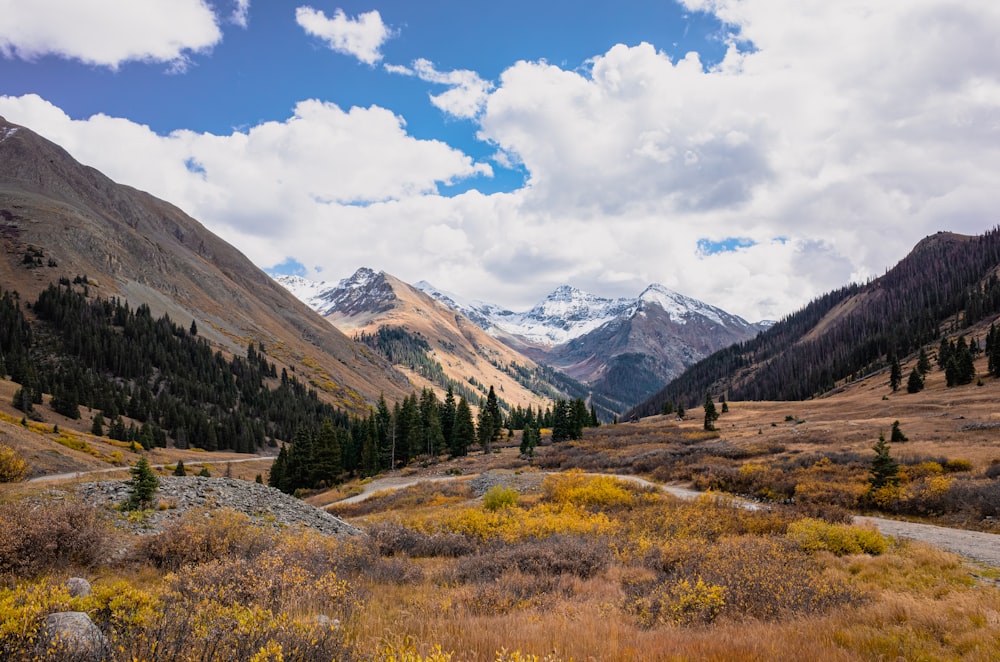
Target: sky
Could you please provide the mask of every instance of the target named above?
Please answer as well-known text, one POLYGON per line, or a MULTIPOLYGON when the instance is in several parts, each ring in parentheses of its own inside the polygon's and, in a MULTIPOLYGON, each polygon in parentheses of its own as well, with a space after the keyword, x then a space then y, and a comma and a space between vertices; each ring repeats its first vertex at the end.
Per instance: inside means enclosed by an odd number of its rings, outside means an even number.
POLYGON ((0 0, 0 116, 34 130, 112 178, 173 202, 268 271, 336 282, 364 266, 516 310, 525 310, 563 283, 606 297, 635 296, 654 282, 752 320, 780 319, 828 290, 881 275, 925 236, 940 231, 980 234, 1000 222, 1000 3, 993 0, 565 0, 488 2, 463 0, 0 0))

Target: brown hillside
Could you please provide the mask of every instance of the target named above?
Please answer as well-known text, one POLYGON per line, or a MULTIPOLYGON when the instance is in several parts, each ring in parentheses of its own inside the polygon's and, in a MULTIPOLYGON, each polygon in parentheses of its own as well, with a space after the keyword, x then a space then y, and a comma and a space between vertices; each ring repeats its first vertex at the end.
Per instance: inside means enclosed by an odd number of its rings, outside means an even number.
POLYGON ((0 285, 29 301, 59 277, 87 276, 91 295, 125 298, 133 307, 146 303, 156 316, 165 313, 181 324, 196 320, 200 334, 227 352, 243 353, 249 341, 262 343, 271 360, 293 369, 333 404, 359 412, 382 393, 390 400, 400 398, 411 389, 406 379, 385 362, 328 325, 236 250, 176 207, 143 192, 115 183, 94 169, 79 164, 65 150, 24 128, 0 120, 0 196, 0 241, 4 250, 0 263, 0 285), (24 257, 30 246, 42 250, 41 266, 25 265, 24 257))
MULTIPOLYGON (((380 326, 401 327, 428 340, 432 348, 431 357, 440 363, 448 378, 460 383, 469 383, 470 376, 486 387, 493 385, 498 396, 513 406, 532 407, 536 409, 550 405, 551 401, 530 391, 496 365, 508 366, 513 363, 530 368, 536 367, 534 361, 498 341, 468 319, 443 305, 428 295, 391 275, 383 273, 379 274, 395 295, 390 304, 378 306, 374 309, 338 311, 326 316, 329 322, 348 335, 361 332, 374 333, 380 326)), ((413 383, 431 384, 411 376, 413 383)), ((435 387, 439 393, 444 393, 439 387, 435 387)))

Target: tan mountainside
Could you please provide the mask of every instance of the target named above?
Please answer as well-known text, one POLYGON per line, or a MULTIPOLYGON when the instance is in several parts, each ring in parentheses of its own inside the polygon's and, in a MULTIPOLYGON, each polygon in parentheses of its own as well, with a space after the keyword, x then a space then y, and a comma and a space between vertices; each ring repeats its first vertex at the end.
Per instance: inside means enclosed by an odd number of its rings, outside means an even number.
MULTIPOLYGON (((465 317, 441 304, 428 295, 391 275, 382 272, 374 276, 374 281, 368 284, 369 291, 378 291, 378 301, 369 298, 369 306, 356 300, 344 303, 325 316, 328 321, 346 334, 352 336, 362 333, 374 334, 381 326, 402 328, 427 340, 431 348, 429 356, 440 364, 446 376, 459 384, 470 385, 470 377, 486 388, 494 386, 497 396, 512 406, 543 408, 551 404, 551 399, 532 392, 499 366, 507 367, 514 363, 529 369, 537 368, 533 361, 495 339, 465 317)), ((409 372, 413 382, 428 386, 433 384, 409 372)), ((432 385, 440 393, 444 393, 441 385, 432 385)))
POLYGON ((270 359, 293 370, 334 405, 361 412, 383 392, 389 401, 400 399, 412 389, 405 377, 369 350, 335 330, 236 250, 175 206, 140 191, 116 183, 94 169, 79 164, 65 150, 25 128, 0 120, 0 239, 4 253, 0 263, 0 287, 18 292, 24 301, 33 300, 41 290, 62 277, 87 276, 91 295, 125 298, 133 307, 146 303, 156 316, 165 313, 183 326, 195 319, 200 334, 226 352, 243 354, 249 342, 262 343, 270 359), (29 265, 24 258, 29 252, 41 258, 29 265))

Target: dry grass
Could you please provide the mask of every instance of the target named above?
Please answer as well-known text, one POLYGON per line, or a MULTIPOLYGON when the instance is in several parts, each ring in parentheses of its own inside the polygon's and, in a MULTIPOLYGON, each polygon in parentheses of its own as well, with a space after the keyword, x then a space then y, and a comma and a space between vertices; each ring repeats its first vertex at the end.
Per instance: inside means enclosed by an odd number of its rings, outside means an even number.
MULTIPOLYGON (((121 647, 110 659, 149 658, 153 640, 180 650, 177 659, 248 659, 263 652, 275 660, 279 646, 284 659, 528 660, 739 660, 996 659, 1000 637, 1000 590, 977 581, 957 557, 920 544, 887 544, 869 554, 857 553, 858 530, 799 518, 789 511, 753 512, 708 499, 687 503, 609 479, 572 474, 552 477, 538 494, 498 510, 436 502, 433 492, 449 489, 446 484, 421 485, 377 501, 385 510, 364 515, 378 521, 367 540, 339 541, 301 530, 264 531, 233 513, 192 514, 161 535, 147 538, 113 564, 104 557, 59 555, 63 562, 15 569, 0 592, 0 650, 11 660, 29 659, 24 646, 49 610, 87 610, 121 647), (95 577, 95 598, 70 599, 55 581, 29 578, 38 572, 95 577), (450 529, 460 509, 481 528, 462 533, 450 529), (579 522, 602 521, 599 535, 579 531, 579 522), (340 619, 340 629, 319 625, 318 615, 340 619), (418 512, 419 527, 404 524, 418 512)), ((39 520, 38 540, 50 536, 71 543, 73 534, 54 517, 39 520)), ((25 505, 8 504, 5 531, 26 519, 25 505)), ((24 545, 8 557, 33 559, 24 545)))

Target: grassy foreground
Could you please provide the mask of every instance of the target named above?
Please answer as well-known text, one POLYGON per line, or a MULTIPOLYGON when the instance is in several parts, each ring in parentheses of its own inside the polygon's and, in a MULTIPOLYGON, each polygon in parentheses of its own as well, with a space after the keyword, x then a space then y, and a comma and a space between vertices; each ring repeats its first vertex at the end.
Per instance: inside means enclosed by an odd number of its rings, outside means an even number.
POLYGON ((540 491, 526 495, 498 485, 476 500, 466 483, 424 484, 344 508, 343 515, 371 531, 364 541, 337 541, 300 530, 262 529, 233 512, 196 513, 161 534, 134 539, 108 529, 100 514, 80 504, 7 503, 0 508, 0 552, 0 659, 62 659, 57 651, 39 648, 39 632, 46 613, 65 610, 86 611, 109 637, 111 660, 744 660, 997 659, 1000 655, 1000 602, 995 572, 967 567, 958 557, 919 544, 899 544, 871 530, 779 510, 750 511, 713 498, 684 502, 608 478, 570 472, 546 477, 540 491), (89 598, 70 598, 62 583, 73 574, 89 578, 96 588, 89 598))

